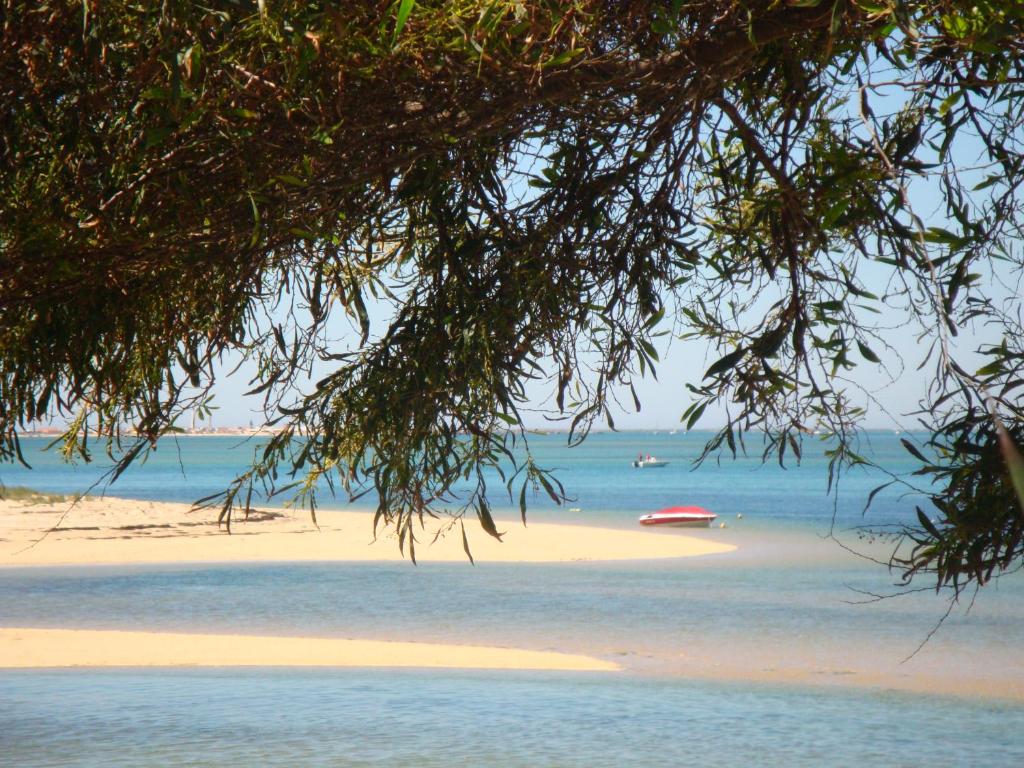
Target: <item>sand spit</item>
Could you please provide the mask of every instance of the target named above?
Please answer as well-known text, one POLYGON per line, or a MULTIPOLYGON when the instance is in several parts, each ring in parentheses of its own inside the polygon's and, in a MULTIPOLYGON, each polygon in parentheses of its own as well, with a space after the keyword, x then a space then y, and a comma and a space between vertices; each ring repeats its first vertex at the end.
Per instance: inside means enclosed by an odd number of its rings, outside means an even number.
MULTIPOLYGON (((395 561, 404 559, 393 531, 380 531, 374 540, 371 513, 363 511, 318 511, 319 529, 304 510, 261 510, 233 524, 231 535, 217 526, 215 510, 191 510, 189 505, 109 498, 85 498, 72 506, 70 502, 0 501, 0 566, 133 564, 186 562, 395 561)), ((535 522, 526 527, 517 521, 499 521, 499 529, 506 532, 500 542, 488 536, 472 521, 466 525, 471 551, 477 562, 559 562, 677 558, 730 552, 736 547, 694 535, 535 522)), ((417 533, 416 553, 418 561, 467 561, 459 525, 446 529, 429 526, 417 533)))
POLYGON ((152 632, 19 628, 0 628, 0 668, 79 667, 181 667, 185 666, 396 667, 569 671, 607 672, 620 669, 615 663, 581 655, 498 647, 347 639, 167 633, 152 632))

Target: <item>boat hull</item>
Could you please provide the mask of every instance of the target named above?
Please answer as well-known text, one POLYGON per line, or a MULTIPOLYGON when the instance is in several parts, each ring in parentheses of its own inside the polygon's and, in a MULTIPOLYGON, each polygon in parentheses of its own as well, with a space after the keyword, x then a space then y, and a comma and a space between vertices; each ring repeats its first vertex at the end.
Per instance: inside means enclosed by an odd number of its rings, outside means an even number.
POLYGON ((652 513, 641 515, 638 520, 641 525, 651 527, 708 527, 717 518, 716 514, 699 507, 681 507, 667 509, 652 513))
POLYGON ((712 517, 694 517, 692 518, 680 518, 664 519, 646 520, 642 518, 639 521, 641 525, 649 527, 709 527, 714 518, 712 517))

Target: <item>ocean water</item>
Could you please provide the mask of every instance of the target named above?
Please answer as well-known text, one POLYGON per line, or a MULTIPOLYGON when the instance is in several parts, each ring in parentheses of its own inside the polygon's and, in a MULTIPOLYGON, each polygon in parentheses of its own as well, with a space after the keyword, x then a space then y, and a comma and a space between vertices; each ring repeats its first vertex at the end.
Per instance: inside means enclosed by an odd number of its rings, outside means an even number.
MULTIPOLYGON (((1024 578, 1012 573, 956 608, 915 655, 947 610, 945 598, 928 591, 875 602, 870 595, 894 591, 887 569, 851 554, 825 535, 834 528, 844 544, 878 557, 886 552, 850 529, 908 521, 918 499, 885 493, 865 516, 863 500, 880 479, 862 471, 842 478, 838 501, 826 496, 824 447, 810 440, 801 466, 784 469, 752 459, 689 468, 702 438, 690 434, 596 434, 579 449, 566 450, 562 436, 536 436, 532 444, 539 461, 558 468, 577 513, 537 498, 529 519, 634 527, 637 514, 671 504, 698 503, 717 512, 728 528, 687 532, 734 542, 736 553, 673 561, 548 564, 250 564, 0 570, 0 625, 352 637, 483 644, 589 654, 618 662, 624 671, 612 674, 445 671, 261 669, 0 671, 0 766, 132 765, 535 766, 705 765, 1010 766, 1024 763, 1024 578), (671 461, 665 469, 634 470, 628 464, 641 451, 671 461), (755 682, 705 679, 717 669, 755 672, 755 682)), ((166 441, 146 464, 132 469, 107 492, 124 496, 186 502, 219 489, 240 469, 258 441, 203 437, 166 441)), ((32 471, 4 466, 0 480, 50 491, 79 492, 96 480, 103 468, 67 468, 26 440, 32 471)), ((864 446, 898 472, 913 469, 896 435, 878 433, 864 446)))
MULTIPOLYGON (((789 455, 784 469, 775 462, 762 463, 757 438, 748 441, 750 455, 733 459, 727 455, 707 460, 698 468, 694 464, 709 433, 593 433, 582 445, 569 449, 564 434, 530 435, 529 449, 539 465, 553 469, 573 501, 558 508, 543 491, 527 495, 535 520, 581 520, 571 509, 583 509, 583 521, 633 524, 638 513, 676 504, 697 504, 723 515, 742 513, 751 520, 791 521, 819 527, 834 516, 844 526, 911 521, 918 498, 907 496, 908 489, 897 485, 877 496, 868 515, 863 508, 869 492, 890 479, 877 471, 857 468, 840 477, 838 495, 827 495, 827 443, 808 435, 799 464, 789 455), (631 466, 632 460, 647 453, 670 462, 667 467, 638 470, 631 466)), ((109 488, 102 480, 111 463, 100 453, 92 464, 67 465, 55 452, 43 450, 49 441, 40 437, 23 440, 23 452, 32 469, 17 465, 0 466, 0 482, 62 493, 103 492, 129 498, 189 502, 222 491, 266 445, 261 437, 202 436, 164 439, 146 461, 131 467, 109 488)), ((907 475, 916 465, 899 440, 916 437, 875 431, 862 436, 858 449, 895 473, 907 475)), ((495 507, 518 515, 518 485, 512 502, 496 473, 487 478, 495 507)), ((347 501, 322 494, 321 501, 326 508, 347 506, 347 501)), ((364 507, 376 504, 372 492, 358 502, 364 507)), ((287 503, 288 496, 273 499, 271 503, 287 503)))
POLYGON ((180 670, 167 672, 23 672, 0 675, 3 758, 11 766, 554 766, 566 767, 673 766, 901 766, 912 767, 1017 766, 1024 758, 1020 735, 1024 720, 1017 706, 901 695, 649 681, 562 675, 350 671, 260 670, 256 671, 180 670))

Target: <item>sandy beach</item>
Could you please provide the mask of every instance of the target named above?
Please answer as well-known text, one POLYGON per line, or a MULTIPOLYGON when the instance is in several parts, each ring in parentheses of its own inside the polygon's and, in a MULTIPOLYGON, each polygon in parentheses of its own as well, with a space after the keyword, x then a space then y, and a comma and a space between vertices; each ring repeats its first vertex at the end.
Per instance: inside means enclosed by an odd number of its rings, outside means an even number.
POLYGON ((582 655, 484 646, 326 638, 287 637, 22 628, 0 628, 0 668, 65 667, 176 667, 184 666, 395 667, 532 670, 601 672, 619 670, 614 663, 582 655))
MULTIPOLYGON (((0 565, 9 567, 241 562, 328 561, 394 561, 404 559, 393 532, 382 531, 374 538, 370 512, 320 511, 318 528, 305 511, 258 510, 233 524, 230 535, 217 525, 215 511, 191 509, 188 505, 109 498, 87 498, 74 503, 38 498, 0 501, 0 565)), ((264 666, 405 667, 589 671, 613 671, 620 668, 616 663, 574 654, 486 646, 348 639, 7 627, 0 629, 0 668, 43 667, 264 666)), ((736 547, 691 536, 672 536, 571 525, 536 524, 525 527, 518 521, 501 523, 503 541, 497 541, 467 524, 472 553, 477 562, 556 562, 686 557, 727 552, 736 547)), ((418 561, 467 561, 459 529, 426 528, 417 534, 418 561)))
MULTIPOLYGON (((236 519, 229 534, 217 525, 215 510, 193 510, 187 505, 106 497, 84 499, 76 503, 29 500, 0 500, 0 566, 101 565, 194 562, 394 561, 404 559, 393 531, 381 529, 374 539, 371 512, 318 510, 318 528, 305 510, 257 510, 246 520, 236 519)), ((670 534, 642 530, 635 531, 536 522, 524 527, 520 521, 498 521, 499 530, 505 532, 500 542, 486 535, 473 520, 466 522, 466 532, 475 562, 558 562, 678 558, 733 552, 735 546, 675 531, 670 534)), ((418 561, 468 562, 458 525, 446 530, 438 526, 445 521, 428 521, 427 527, 417 533, 416 556, 418 561)))

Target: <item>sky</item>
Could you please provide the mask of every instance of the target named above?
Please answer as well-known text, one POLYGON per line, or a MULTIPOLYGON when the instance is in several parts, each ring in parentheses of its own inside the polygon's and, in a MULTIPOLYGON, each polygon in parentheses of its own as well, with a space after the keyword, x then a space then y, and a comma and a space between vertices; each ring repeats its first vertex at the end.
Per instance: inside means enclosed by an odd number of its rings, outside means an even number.
MULTIPOLYGON (((882 367, 861 360, 855 369, 845 373, 849 380, 845 387, 852 401, 868 410, 863 423, 866 428, 911 430, 920 427, 914 414, 924 396, 933 367, 916 370, 927 352, 927 344, 918 339, 923 329, 901 311, 883 308, 882 313, 870 319, 883 329, 879 342, 870 344, 882 360, 882 367)), ((662 430, 683 429, 680 418, 692 400, 686 384, 699 384, 705 370, 722 355, 703 341, 681 340, 669 332, 654 341, 660 357, 656 378, 650 375, 633 381, 643 408, 636 412, 629 389, 619 391, 620 408, 612 410, 615 426, 621 430, 662 430)), ((219 376, 214 391, 216 408, 211 422, 196 426, 259 426, 263 421, 260 397, 245 397, 254 368, 244 365, 233 377, 219 376)), ((985 364, 973 350, 981 343, 999 342, 992 328, 967 327, 952 341, 959 363, 970 372, 985 364)), ((888 265, 863 261, 857 275, 870 291, 882 295, 893 270, 888 265)), ((331 334, 343 345, 354 345, 359 334, 344 317, 331 320, 331 334)), ((709 407, 693 428, 714 429, 725 424, 725 407, 709 407)), ((523 411, 528 429, 565 429, 568 422, 552 422, 539 412, 523 411)), ((938 199, 933 189, 918 188, 915 209, 932 212, 938 208, 938 199)), ((528 390, 533 407, 554 410, 550 389, 534 386, 528 390)), ((369 306, 374 335, 383 331, 387 315, 382 307, 369 306)), ((327 363, 316 370, 308 386, 331 371, 327 363)), ((221 367, 222 375, 236 365, 238 359, 228 358, 221 367)), ((985 284, 990 291, 997 290, 990 280, 985 284)), ((1014 300, 1011 287, 1005 296, 1014 300)), ((606 428, 603 420, 594 428, 606 428)))
MULTIPOLYGON (((850 396, 869 410, 863 425, 868 428, 909 430, 919 426, 911 413, 917 410, 928 380, 927 371, 915 371, 925 352, 917 338, 920 329, 908 323, 906 316, 894 312, 880 316, 880 322, 888 327, 884 339, 891 349, 887 350, 877 345, 875 350, 883 360, 885 370, 864 360, 849 374, 850 383, 846 386, 850 396), (904 357, 902 365, 897 355, 904 357)), ((656 378, 650 375, 633 381, 643 409, 637 412, 628 389, 621 390, 618 399, 621 407, 612 411, 616 428, 622 430, 660 430, 683 429, 679 419, 692 400, 685 384, 698 384, 704 372, 720 355, 703 341, 681 340, 668 333, 655 341, 661 359, 656 378)), ((222 364, 219 379, 214 390, 216 409, 211 422, 197 424, 217 427, 261 425, 260 398, 243 395, 251 386, 252 367, 244 365, 230 378, 225 373, 238 362, 229 358, 222 364)), ((724 409, 710 407, 693 428, 714 430, 725 422, 724 409)), ((526 427, 533 429, 559 429, 567 426, 525 410, 526 427)), ((967 331, 956 341, 961 350, 969 350, 984 338, 982 334, 967 331)), ((529 392, 533 407, 543 408, 549 395, 548 388, 533 387, 529 392)), ((961 358, 968 366, 981 367, 977 356, 964 351, 961 358)), ((358 335, 336 323, 334 329, 338 335, 353 339, 358 335)), ((325 364, 315 372, 308 385, 332 370, 325 364)), ((605 428, 603 420, 595 427, 605 428)), ((549 399, 546 408, 554 409, 549 399)))

